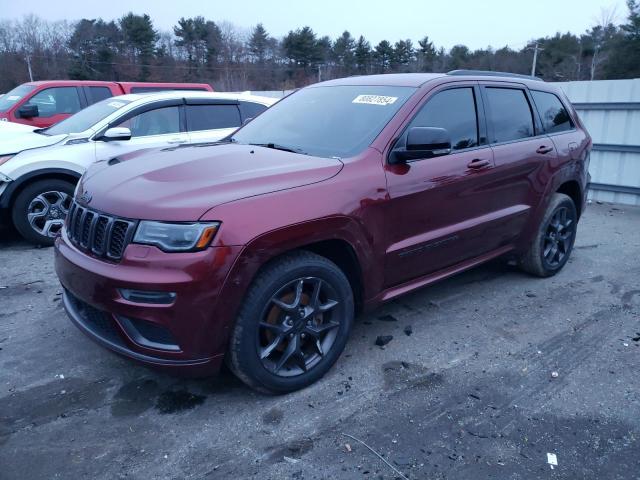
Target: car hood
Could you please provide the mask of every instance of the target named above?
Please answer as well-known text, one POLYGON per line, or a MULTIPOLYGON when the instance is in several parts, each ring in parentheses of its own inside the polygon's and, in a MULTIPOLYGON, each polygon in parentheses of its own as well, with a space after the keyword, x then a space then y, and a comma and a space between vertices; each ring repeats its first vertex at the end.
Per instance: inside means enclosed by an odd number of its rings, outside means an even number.
POLYGON ((82 178, 77 195, 90 199, 89 206, 100 211, 127 218, 167 221, 194 221, 215 206, 244 198, 316 183, 333 177, 340 171, 343 165, 339 159, 315 157, 254 146, 226 144, 203 146, 190 146, 134 152, 126 156, 93 164, 82 178))
POLYGON ((36 128, 27 126, 23 126, 17 127, 13 125, 5 125, 6 122, 0 122, 0 155, 19 153, 26 150, 54 145, 65 139, 68 135, 64 134, 60 135, 49 136, 35 133, 36 128))

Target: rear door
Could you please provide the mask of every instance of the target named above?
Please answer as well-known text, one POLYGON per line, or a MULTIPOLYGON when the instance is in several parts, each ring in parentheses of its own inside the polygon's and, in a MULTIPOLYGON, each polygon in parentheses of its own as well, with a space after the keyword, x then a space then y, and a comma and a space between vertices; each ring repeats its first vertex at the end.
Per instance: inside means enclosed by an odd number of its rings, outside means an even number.
POLYGON ((555 145, 545 133, 535 110, 531 94, 524 85, 505 82, 481 82, 481 89, 485 105, 489 140, 494 156, 496 178, 495 193, 489 200, 491 209, 510 208, 521 212, 519 216, 514 216, 508 226, 512 236, 520 236, 528 217, 541 200, 544 193, 543 188, 550 173, 550 167, 558 159, 555 145))
POLYGON ((110 124, 108 128, 115 127, 125 127, 131 130, 132 136, 130 140, 104 142, 105 141, 96 141, 96 160, 109 159, 136 150, 147 148, 170 147, 188 143, 189 137, 186 131, 182 113, 182 99, 158 102, 151 105, 146 105, 127 113, 110 124))
POLYGON ((227 100, 216 100, 186 99, 185 112, 186 110, 186 126, 190 136, 191 143, 198 143, 218 141, 233 133, 242 123, 239 106, 237 101, 227 100))

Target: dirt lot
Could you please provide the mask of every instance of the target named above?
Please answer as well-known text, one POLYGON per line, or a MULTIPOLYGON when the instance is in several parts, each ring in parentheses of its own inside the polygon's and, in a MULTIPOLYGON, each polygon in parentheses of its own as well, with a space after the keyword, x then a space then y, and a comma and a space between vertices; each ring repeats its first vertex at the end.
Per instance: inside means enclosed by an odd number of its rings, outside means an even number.
POLYGON ((214 379, 191 381, 176 379, 136 366, 95 346, 69 323, 60 304, 60 288, 53 273, 51 249, 33 249, 5 230, 0 237, 0 479, 55 479, 374 478, 403 478, 349 435, 366 442, 408 479, 640 478, 640 208, 593 204, 581 222, 572 262, 556 277, 544 280, 532 278, 498 261, 400 299, 360 319, 340 361, 321 382, 301 392, 281 397, 261 396, 250 391, 226 372, 214 379), (393 335, 393 339, 384 349, 373 345, 377 335, 393 335), (558 465, 552 470, 546 453, 556 454, 558 465))

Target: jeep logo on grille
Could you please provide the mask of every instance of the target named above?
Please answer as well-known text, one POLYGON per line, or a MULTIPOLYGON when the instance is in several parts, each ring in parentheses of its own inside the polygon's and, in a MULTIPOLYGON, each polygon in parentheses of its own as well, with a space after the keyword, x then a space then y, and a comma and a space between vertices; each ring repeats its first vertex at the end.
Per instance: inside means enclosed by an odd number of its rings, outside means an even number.
POLYGON ((89 192, 85 191, 78 197, 78 200, 82 203, 87 204, 92 200, 92 196, 89 192))

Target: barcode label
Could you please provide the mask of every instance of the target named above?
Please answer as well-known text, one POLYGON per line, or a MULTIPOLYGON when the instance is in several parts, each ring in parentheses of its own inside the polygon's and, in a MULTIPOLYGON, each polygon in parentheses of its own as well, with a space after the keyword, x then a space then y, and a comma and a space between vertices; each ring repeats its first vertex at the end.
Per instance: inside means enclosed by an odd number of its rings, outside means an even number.
POLYGON ((358 104, 366 104, 384 106, 390 105, 394 103, 399 97, 386 96, 376 95, 359 95, 351 102, 358 104))

